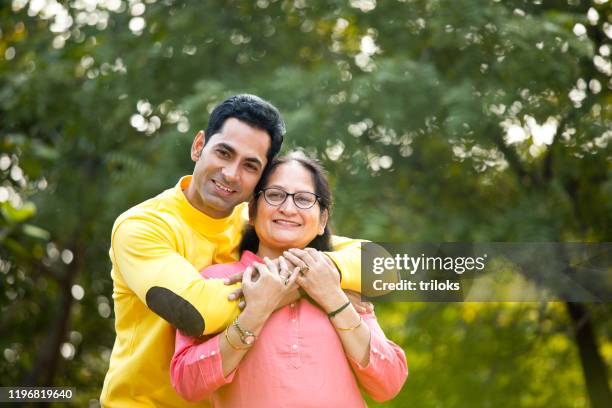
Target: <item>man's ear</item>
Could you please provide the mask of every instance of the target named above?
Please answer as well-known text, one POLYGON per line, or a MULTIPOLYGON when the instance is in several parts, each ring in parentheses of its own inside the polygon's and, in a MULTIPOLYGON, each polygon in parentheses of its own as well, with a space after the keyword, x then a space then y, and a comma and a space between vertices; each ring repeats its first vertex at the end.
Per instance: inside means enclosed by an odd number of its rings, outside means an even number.
POLYGON ((320 226, 319 230, 318 235, 323 235, 328 221, 329 215, 328 211, 326 208, 321 214, 320 222, 320 226))
POLYGON ((192 144, 191 149, 191 157, 192 161, 197 162, 199 159, 203 149, 205 142, 205 135, 204 131, 200 130, 196 135, 192 144))

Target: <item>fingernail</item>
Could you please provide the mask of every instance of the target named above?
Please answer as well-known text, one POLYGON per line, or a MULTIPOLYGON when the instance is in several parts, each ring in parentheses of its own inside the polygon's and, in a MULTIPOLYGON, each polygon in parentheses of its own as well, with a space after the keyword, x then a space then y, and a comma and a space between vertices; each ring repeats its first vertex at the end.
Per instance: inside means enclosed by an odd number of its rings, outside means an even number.
POLYGON ((230 300, 234 300, 235 298, 235 294, 230 294, 229 296, 228 294, 228 299, 230 300))
POLYGON ((224 278, 224 280, 223 278, 224 284, 229 284, 230 280, 228 278, 224 278))

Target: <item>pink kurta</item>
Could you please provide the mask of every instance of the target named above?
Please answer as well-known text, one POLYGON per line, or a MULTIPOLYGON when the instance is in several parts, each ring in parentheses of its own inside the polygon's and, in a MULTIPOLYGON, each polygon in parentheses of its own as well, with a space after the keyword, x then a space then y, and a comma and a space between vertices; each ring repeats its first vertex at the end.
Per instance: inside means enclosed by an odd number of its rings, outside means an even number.
MULTIPOLYGON (((183 335, 177 330, 175 352, 171 365, 171 380, 177 392, 187 400, 196 401, 209 398, 214 407, 251 408, 283 406, 288 407, 366 407, 359 390, 360 385, 374 400, 381 401, 391 399, 400 391, 407 376, 407 364, 403 350, 385 337, 373 313, 362 314, 363 321, 371 330, 369 364, 363 367, 345 354, 340 338, 325 313, 308 300, 302 299, 274 312, 266 322, 255 343, 232 373, 224 378, 219 345, 222 334, 208 337, 204 342, 183 335)), ((205 278, 224 278, 239 272, 256 261, 263 262, 256 254, 246 251, 238 263, 212 265, 201 272, 205 278)))

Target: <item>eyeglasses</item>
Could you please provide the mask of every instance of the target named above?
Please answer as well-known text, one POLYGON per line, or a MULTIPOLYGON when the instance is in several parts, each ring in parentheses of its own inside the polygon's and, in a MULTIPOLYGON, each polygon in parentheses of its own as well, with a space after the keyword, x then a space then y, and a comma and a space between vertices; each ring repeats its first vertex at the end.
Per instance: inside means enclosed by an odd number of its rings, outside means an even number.
POLYGON ((284 203, 288 196, 291 196, 296 207, 303 209, 308 209, 314 206, 316 202, 321 198, 314 193, 308 192, 303 192, 289 193, 279 188, 267 188, 258 192, 258 194, 263 193, 264 198, 267 203, 273 206, 279 206, 284 203))

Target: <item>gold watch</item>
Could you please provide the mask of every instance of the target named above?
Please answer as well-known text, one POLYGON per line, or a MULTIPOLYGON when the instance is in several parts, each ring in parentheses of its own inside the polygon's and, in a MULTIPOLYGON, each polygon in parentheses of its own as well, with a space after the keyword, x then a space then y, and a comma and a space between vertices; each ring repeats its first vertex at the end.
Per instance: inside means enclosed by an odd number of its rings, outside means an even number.
POLYGON ((238 318, 236 318, 233 323, 233 325, 237 330, 239 334, 241 342, 245 345, 250 346, 254 343, 257 337, 254 333, 248 330, 241 328, 238 322, 238 318))

